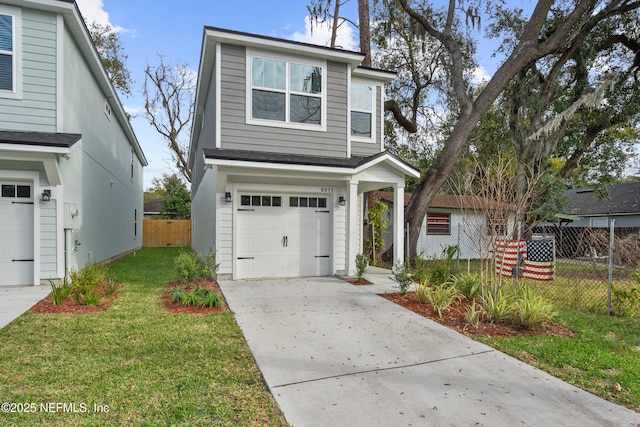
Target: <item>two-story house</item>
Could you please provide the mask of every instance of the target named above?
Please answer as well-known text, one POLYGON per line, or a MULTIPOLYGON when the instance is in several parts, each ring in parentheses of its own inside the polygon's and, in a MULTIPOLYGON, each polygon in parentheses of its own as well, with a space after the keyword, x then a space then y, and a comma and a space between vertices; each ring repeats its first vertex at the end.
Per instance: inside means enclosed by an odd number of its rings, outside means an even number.
MULTIPOLYGON (((383 150, 383 115, 384 85, 395 77, 395 73, 360 66, 364 54, 205 26, 200 61, 189 157, 192 170, 192 247, 203 255, 214 250, 220 263, 219 276, 225 278, 283 277, 355 274, 355 257, 362 251, 363 193, 382 188, 393 188, 397 200, 404 200, 405 175, 420 176, 414 168, 383 150)), ((394 213, 396 259, 403 259, 403 205, 399 204, 394 213)))
POLYGON ((147 163, 127 116, 103 66, 75 2, 71 0, 0 0, 0 285, 40 284, 43 280, 64 278, 71 269, 84 267, 87 263, 105 261, 142 246, 143 191, 142 169, 147 163))

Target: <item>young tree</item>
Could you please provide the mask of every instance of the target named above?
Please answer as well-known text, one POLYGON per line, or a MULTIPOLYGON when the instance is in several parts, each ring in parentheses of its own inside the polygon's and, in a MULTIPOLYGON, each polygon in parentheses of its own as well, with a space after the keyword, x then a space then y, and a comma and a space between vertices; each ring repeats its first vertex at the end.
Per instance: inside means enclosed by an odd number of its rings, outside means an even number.
POLYGON ((156 66, 147 65, 145 72, 145 80, 143 88, 143 95, 145 99, 145 109, 144 116, 148 121, 166 140, 171 153, 173 162, 181 175, 187 182, 191 182, 191 171, 188 165, 188 144, 182 136, 189 133, 194 110, 195 77, 186 64, 178 64, 174 65, 166 64, 162 55, 158 55, 160 63, 156 66))
POLYGON ((128 57, 125 53, 121 42, 116 31, 109 25, 103 25, 95 22, 87 23, 87 25, 90 35, 111 81, 115 88, 125 95, 131 95, 131 90, 133 83, 130 73, 126 65, 126 61, 128 57))
POLYGON ((162 199, 163 210, 168 218, 181 219, 189 219, 191 214, 191 208, 190 195, 184 182, 179 176, 175 174, 169 175, 164 173, 161 178, 154 178, 152 181, 152 187, 148 188, 145 194, 153 194, 162 199))

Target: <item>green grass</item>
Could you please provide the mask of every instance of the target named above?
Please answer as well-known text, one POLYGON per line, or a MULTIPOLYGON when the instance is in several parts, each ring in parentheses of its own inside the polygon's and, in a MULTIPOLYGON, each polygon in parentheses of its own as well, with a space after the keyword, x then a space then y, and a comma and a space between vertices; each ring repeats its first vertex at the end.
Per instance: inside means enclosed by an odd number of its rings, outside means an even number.
POLYGON ((265 384, 231 312, 203 315, 173 314, 165 312, 161 306, 160 297, 167 283, 177 279, 173 264, 178 249, 145 249, 109 265, 109 276, 123 284, 120 295, 104 313, 78 315, 26 313, 0 331, 0 390, 1 402, 36 404, 37 413, 0 413, 0 425, 49 425, 53 426, 96 425, 267 425, 282 426, 287 425, 265 384), (40 405, 50 403, 73 403, 77 412, 44 413, 40 405), (94 404, 109 410, 94 413, 94 404))
POLYGON ((479 340, 524 361, 568 382, 608 400, 640 412, 640 320, 631 318, 615 318, 572 311, 560 311, 559 321, 579 335, 575 338, 561 338, 544 336, 511 338, 492 338, 484 337, 479 340), (616 384, 621 387, 618 391, 616 384))

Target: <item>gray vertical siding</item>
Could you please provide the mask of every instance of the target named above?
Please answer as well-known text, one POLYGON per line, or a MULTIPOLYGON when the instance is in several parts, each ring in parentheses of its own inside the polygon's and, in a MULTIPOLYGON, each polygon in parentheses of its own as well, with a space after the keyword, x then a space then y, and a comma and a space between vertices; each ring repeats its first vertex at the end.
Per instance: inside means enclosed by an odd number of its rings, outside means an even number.
POLYGON ((48 202, 40 202, 40 279, 57 278, 57 245, 56 216, 57 214, 56 203, 53 199, 48 202))
POLYGON ((192 189, 197 189, 200 183, 203 178, 204 170, 203 148, 216 148, 216 107, 216 95, 217 89, 215 84, 217 71, 214 67, 210 80, 209 90, 207 96, 202 120, 203 126, 198 136, 198 140, 196 144, 194 163, 192 167, 192 189))
MULTIPOLYGON (((343 64, 327 62, 327 97, 327 126, 326 131, 312 131, 246 124, 246 52, 244 47, 222 45, 221 100, 224 107, 221 112, 221 128, 222 148, 231 149, 244 149, 258 151, 285 152, 295 154, 346 157, 347 93, 347 66, 343 64)), ((215 141, 206 141, 207 146, 215 146, 215 141)), ((207 120, 213 120, 211 113, 207 112, 207 120)))
POLYGON ((10 99, 0 97, 0 128, 4 129, 55 132, 56 128, 56 32, 56 15, 26 9, 22 9, 22 25, 23 41, 17 45, 22 51, 22 99, 10 99))

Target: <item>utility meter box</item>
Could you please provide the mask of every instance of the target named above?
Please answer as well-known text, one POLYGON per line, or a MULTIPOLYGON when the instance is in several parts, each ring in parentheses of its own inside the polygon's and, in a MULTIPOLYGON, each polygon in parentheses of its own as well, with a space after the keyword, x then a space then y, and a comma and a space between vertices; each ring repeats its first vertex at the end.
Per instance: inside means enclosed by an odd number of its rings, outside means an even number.
POLYGON ((81 225, 79 208, 77 204, 73 203, 64 203, 64 228, 69 229, 78 229, 81 225))

